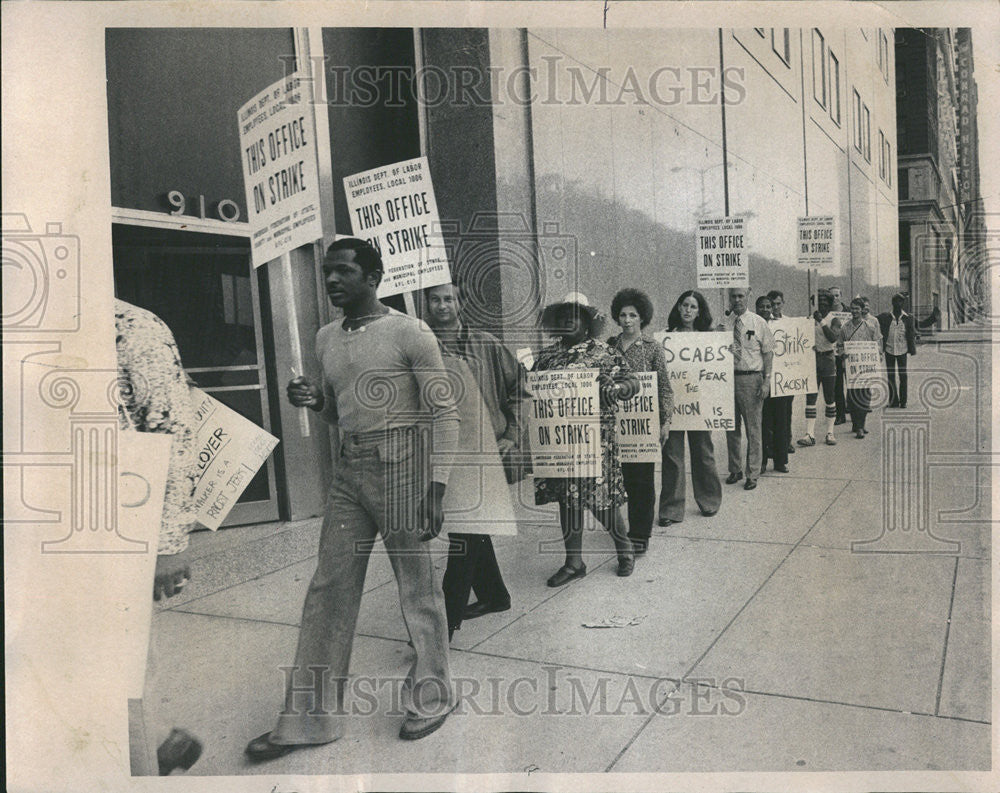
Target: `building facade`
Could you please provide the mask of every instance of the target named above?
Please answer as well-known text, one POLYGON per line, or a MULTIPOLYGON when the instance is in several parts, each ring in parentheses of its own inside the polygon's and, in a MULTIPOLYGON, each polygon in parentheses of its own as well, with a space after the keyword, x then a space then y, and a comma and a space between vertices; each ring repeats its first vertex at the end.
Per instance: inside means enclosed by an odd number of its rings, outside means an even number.
POLYGON ((978 138, 976 115, 978 96, 973 71, 972 42, 970 29, 900 29, 896 31, 896 73, 899 164, 900 287, 910 294, 910 304, 915 315, 938 329, 949 328, 966 321, 968 305, 978 303, 968 294, 969 256, 985 235, 979 179, 978 138))
MULTIPOLYGON (((312 516, 321 512, 331 461, 328 429, 311 414, 288 406, 283 386, 296 372, 315 373, 314 332, 333 317, 322 287, 319 266, 325 244, 351 231, 342 179, 351 174, 422 155, 428 156, 453 274, 467 286, 468 322, 494 331, 514 348, 539 348, 538 308, 574 290, 606 311, 616 290, 633 285, 647 290, 657 307, 652 329, 661 329, 679 292, 695 286, 695 232, 698 218, 731 215, 745 218, 752 292, 785 291, 788 314, 806 314, 817 286, 838 284, 844 295, 865 294, 880 311, 899 286, 899 221, 896 194, 895 35, 889 29, 777 28, 677 30, 477 29, 111 29, 106 34, 115 285, 118 296, 157 312, 174 331, 188 372, 200 386, 278 436, 282 441, 230 517, 229 525, 312 516), (315 100, 324 238, 253 270, 250 259, 236 114, 243 102, 297 68, 315 100), (817 273, 796 266, 797 217, 832 214, 837 241, 834 265, 817 273)), ((421 312, 419 294, 389 299, 401 310, 421 312)), ((713 313, 723 310, 722 290, 707 290, 713 313)))

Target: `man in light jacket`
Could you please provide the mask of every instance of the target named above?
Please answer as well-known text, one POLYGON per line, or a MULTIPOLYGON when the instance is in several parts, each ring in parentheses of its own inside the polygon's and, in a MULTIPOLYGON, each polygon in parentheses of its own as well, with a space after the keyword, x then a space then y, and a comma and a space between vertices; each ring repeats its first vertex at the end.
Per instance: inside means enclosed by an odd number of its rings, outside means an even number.
POLYGON ((890 396, 889 408, 905 408, 907 400, 907 355, 916 355, 916 333, 913 317, 903 310, 906 299, 902 293, 896 293, 892 298, 892 311, 877 315, 883 339, 890 396), (897 368, 899 377, 898 390, 896 382, 896 372, 897 368))

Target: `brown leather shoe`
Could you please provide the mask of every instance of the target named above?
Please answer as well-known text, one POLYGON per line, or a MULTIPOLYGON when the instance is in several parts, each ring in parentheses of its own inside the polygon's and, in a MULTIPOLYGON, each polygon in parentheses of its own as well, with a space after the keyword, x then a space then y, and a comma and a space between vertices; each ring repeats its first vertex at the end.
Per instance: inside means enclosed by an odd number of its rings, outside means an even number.
POLYGON ((631 555, 619 557, 619 563, 617 571, 617 575, 620 577, 627 577, 632 575, 635 563, 634 556, 631 555))
POLYGON ((157 749, 157 755, 159 775, 166 776, 178 768, 187 771, 200 758, 202 751, 202 745, 199 740, 186 730, 173 728, 167 738, 157 749))
POLYGON ((444 723, 449 714, 453 711, 456 706, 454 705, 440 715, 432 717, 420 717, 408 716, 400 728, 399 737, 404 740, 417 740, 431 734, 440 728, 444 723))
POLYGON ((493 603, 478 601, 466 607, 463 617, 465 620, 478 618, 490 613, 496 613, 510 610, 512 603, 508 600, 504 602, 493 603))
POLYGON ((267 732, 250 741, 245 749, 245 754, 251 762, 257 763, 277 759, 298 749, 311 747, 317 744, 275 744, 270 741, 271 732, 267 732))
POLYGON ((574 579, 585 577, 587 570, 586 565, 583 565, 579 568, 575 568, 565 565, 548 579, 547 584, 550 587, 558 587, 563 585, 574 579))

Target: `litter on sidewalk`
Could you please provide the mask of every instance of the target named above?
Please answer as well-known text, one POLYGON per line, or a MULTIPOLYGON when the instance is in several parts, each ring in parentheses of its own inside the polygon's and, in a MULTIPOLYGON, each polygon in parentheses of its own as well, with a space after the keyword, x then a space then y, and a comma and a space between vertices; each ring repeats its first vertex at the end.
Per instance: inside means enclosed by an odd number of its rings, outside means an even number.
POLYGON ((639 625, 645 619, 646 615, 640 616, 620 616, 616 615, 604 619, 598 622, 586 622, 582 623, 582 627, 589 628, 621 628, 639 625))

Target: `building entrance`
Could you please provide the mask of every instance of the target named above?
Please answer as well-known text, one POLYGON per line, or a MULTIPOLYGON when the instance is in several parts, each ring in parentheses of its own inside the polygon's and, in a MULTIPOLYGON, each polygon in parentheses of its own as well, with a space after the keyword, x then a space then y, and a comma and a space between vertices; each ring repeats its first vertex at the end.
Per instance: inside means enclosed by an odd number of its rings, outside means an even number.
MULTIPOLYGON (((153 312, 167 324, 176 339, 186 373, 197 386, 264 429, 273 432, 269 402, 263 316, 269 316, 267 301, 250 260, 249 239, 242 237, 116 224, 112 225, 115 290, 118 298, 153 312)), ((279 520, 279 506, 274 454, 248 486, 223 525, 228 526, 279 520)))

